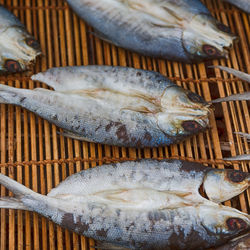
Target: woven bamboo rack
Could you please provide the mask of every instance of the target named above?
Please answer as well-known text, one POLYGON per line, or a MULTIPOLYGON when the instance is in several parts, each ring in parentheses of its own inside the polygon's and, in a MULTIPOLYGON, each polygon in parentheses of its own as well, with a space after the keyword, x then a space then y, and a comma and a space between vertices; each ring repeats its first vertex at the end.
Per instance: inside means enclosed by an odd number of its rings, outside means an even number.
MULTIPOLYGON (((210 119, 211 128, 205 132, 189 139, 180 144, 164 148, 144 149, 130 149, 106 146, 69 139, 60 135, 60 130, 46 121, 23 109, 9 105, 1 105, 0 112, 0 171, 21 183, 42 194, 46 194, 68 176, 84 169, 105 163, 144 158, 176 158, 199 162, 218 168, 231 168, 240 169, 246 172, 250 172, 250 162, 235 163, 231 165, 221 159, 226 156, 233 156, 250 152, 250 143, 233 133, 238 131, 250 133, 249 102, 237 102, 225 103, 216 105, 210 119)), ((51 67, 96 64, 128 66, 158 71, 167 76, 179 85, 198 93, 208 101, 215 98, 221 97, 250 90, 248 84, 218 70, 208 69, 207 65, 224 65, 250 73, 250 16, 233 7, 218 0, 208 0, 204 1, 207 6, 218 20, 231 27, 231 30, 239 36, 240 40, 230 52, 229 60, 215 60, 211 62, 191 65, 143 57, 104 42, 92 35, 92 29, 72 13, 65 1, 61 0, 0 0, 2 4, 16 15, 41 44, 43 55, 37 62, 32 71, 9 76, 0 76, 0 83, 23 88, 48 87, 31 81, 29 76, 36 72, 44 71, 51 67)), ((34 213, 1 209, 0 250, 9 249, 90 249, 95 245, 94 241, 69 232, 34 213)), ((239 196, 225 203, 226 205, 234 207, 246 213, 250 213, 250 189, 239 196)), ((11 195, 5 188, 1 186, 1 196, 11 195)))

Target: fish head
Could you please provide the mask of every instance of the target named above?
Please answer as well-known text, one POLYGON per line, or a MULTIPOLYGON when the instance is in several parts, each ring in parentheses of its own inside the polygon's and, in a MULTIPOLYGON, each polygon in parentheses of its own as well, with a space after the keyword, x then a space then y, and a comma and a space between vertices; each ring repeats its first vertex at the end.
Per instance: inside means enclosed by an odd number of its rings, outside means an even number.
POLYGON ((41 52, 40 46, 38 42, 29 34, 27 32, 22 26, 11 26, 1 31, 0 38, 0 42, 1 46, 0 51, 0 71, 10 72, 14 73, 23 71, 28 69, 28 67, 35 59, 41 52))
POLYGON ((218 203, 223 202, 232 198, 241 193, 248 188, 249 188, 250 184, 250 174, 245 172, 233 170, 214 170, 216 169, 209 171, 204 178, 203 187, 206 194, 211 201, 218 203))
POLYGON ((167 88, 161 98, 161 112, 157 114, 157 118, 158 126, 162 132, 166 134, 170 137, 175 137, 178 142, 178 137, 183 140, 183 137, 198 133, 204 130, 208 127, 209 122, 210 106, 201 96, 188 90, 186 90, 176 85, 167 88))
POLYGON ((202 205, 198 207, 199 211, 199 216, 202 225, 210 235, 214 235, 222 240, 228 240, 245 233, 250 230, 250 216, 240 211, 233 208, 220 205, 202 205))
POLYGON ((184 31, 182 39, 184 49, 185 49, 190 56, 194 59, 200 58, 199 60, 207 59, 224 58, 228 58, 228 51, 232 46, 234 41, 238 39, 237 36, 233 35, 228 27, 223 24, 219 22, 211 16, 205 14, 201 15, 196 15, 189 24, 184 31))

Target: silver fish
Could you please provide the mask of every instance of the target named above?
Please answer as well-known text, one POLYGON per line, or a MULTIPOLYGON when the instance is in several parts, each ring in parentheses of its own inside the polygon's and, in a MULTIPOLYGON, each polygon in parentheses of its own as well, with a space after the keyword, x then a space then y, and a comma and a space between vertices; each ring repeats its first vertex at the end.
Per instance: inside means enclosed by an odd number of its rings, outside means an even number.
POLYGON ((222 0, 224 1, 232 4, 236 6, 246 12, 250 13, 250 1, 248 0, 222 0))
POLYGON ((40 47, 38 43, 26 30, 23 24, 10 12, 0 5, 0 72, 8 72, 12 73, 24 71, 28 69, 30 65, 41 52, 40 47))
POLYGON ((217 201, 222 201, 234 196, 250 186, 250 175, 239 171, 227 170, 219 170, 206 167, 196 163, 190 163, 178 161, 167 161, 144 160, 137 162, 127 162, 102 166, 80 172, 69 177, 50 192, 47 196, 36 193, 6 176, 0 173, 0 183, 14 193, 15 197, 1 197, 0 202, 0 208, 7 208, 20 209, 37 212, 61 226, 75 232, 98 240, 115 244, 132 249, 202 249, 223 244, 231 239, 250 231, 250 216, 235 209, 218 204, 202 197, 199 193, 199 189, 202 183, 206 193, 212 192, 217 201), (229 189, 233 191, 230 195, 229 189))
POLYGON ((227 57, 228 53, 226 49, 231 47, 236 37, 231 33, 229 28, 216 20, 199 0, 100 0, 67 0, 72 9, 89 24, 94 27, 100 37, 105 40, 113 43, 118 46, 137 52, 144 55, 186 62, 200 61, 205 59, 222 58, 227 57))
POLYGON ((208 127, 209 121, 208 116, 210 111, 209 106, 200 96, 190 91, 183 89, 167 79, 159 73, 137 69, 121 67, 97 66, 87 66, 83 67, 76 67, 54 68, 42 73, 32 76, 33 80, 44 82, 55 89, 55 91, 44 89, 29 90, 13 88, 0 84, 0 103, 16 104, 35 113, 65 130, 65 135, 77 139, 113 145, 133 147, 153 147, 167 145, 178 142, 189 136, 204 130, 208 127))

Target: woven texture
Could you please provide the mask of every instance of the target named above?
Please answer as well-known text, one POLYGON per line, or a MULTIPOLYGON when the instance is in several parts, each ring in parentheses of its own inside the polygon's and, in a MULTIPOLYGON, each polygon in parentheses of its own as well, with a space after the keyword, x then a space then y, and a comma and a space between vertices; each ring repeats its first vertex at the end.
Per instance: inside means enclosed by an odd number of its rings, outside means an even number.
MULTIPOLYGON (((250 133, 250 124, 249 107, 247 102, 233 102, 215 105, 214 111, 210 117, 211 128, 205 132, 189 139, 180 144, 164 148, 146 149, 130 149, 106 146, 69 139, 60 135, 60 130, 46 121, 23 109, 9 105, 1 105, 0 112, 0 171, 37 192, 46 194, 54 187, 68 176, 84 169, 105 163, 144 158, 177 158, 209 164, 217 168, 232 168, 250 172, 250 162, 235 163, 232 167, 229 162, 225 162, 221 158, 250 152, 250 143, 233 133, 238 131, 250 133)), ((217 60, 207 63, 190 65, 142 57, 109 44, 93 36, 92 29, 72 13, 65 1, 59 0, 0 0, 0 3, 13 12, 26 26, 29 32, 33 34, 41 44, 43 55, 37 62, 32 72, 7 76, 0 76, 0 83, 23 88, 48 87, 31 81, 29 76, 37 72, 44 71, 51 67, 96 64, 128 66, 158 71, 167 76, 179 85, 189 89, 203 96, 207 101, 232 94, 249 91, 249 85, 229 75, 218 70, 208 69, 209 65, 224 65, 250 73, 250 16, 229 5, 216 0, 206 0, 206 4, 216 18, 230 27, 232 31, 240 37, 240 41, 230 52, 229 60, 217 60)), ((96 242, 66 231, 34 213, 2 209, 0 223, 0 249, 90 249, 96 242)), ((250 195, 249 190, 225 204, 234 207, 246 213, 250 213, 250 195)), ((1 186, 1 196, 11 195, 5 188, 1 186)))

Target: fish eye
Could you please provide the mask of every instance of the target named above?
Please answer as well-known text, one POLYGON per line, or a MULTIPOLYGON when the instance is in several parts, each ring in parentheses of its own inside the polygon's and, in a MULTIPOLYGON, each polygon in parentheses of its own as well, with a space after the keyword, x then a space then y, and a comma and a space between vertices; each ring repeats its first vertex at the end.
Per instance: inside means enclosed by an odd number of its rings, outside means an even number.
POLYGON ((191 92, 190 91, 187 95, 190 100, 195 103, 205 103, 205 100, 200 96, 195 93, 191 92))
POLYGON ((210 56, 220 56, 220 52, 214 47, 210 45, 203 45, 203 46, 202 48, 204 53, 210 56))
POLYGON ((32 38, 26 38, 25 40, 26 44, 34 49, 39 49, 40 47, 39 43, 34 39, 32 38))
POLYGON ((14 60, 6 60, 4 66, 5 69, 10 72, 15 73, 13 72, 18 72, 22 71, 21 65, 19 64, 20 63, 14 60))
POLYGON ((194 121, 185 121, 182 123, 182 127, 183 127, 185 131, 190 132, 197 132, 203 129, 203 128, 198 122, 194 121))
POLYGON ((236 183, 240 183, 240 182, 244 181, 247 176, 247 173, 238 171, 228 171, 228 174, 227 175, 229 180, 236 183))
POLYGON ((217 26, 218 29, 226 33, 230 33, 231 34, 232 33, 229 27, 221 23, 218 23, 217 26))
POLYGON ((227 219, 226 223, 228 228, 230 231, 243 230, 247 228, 247 223, 243 220, 239 218, 231 218, 227 219))

